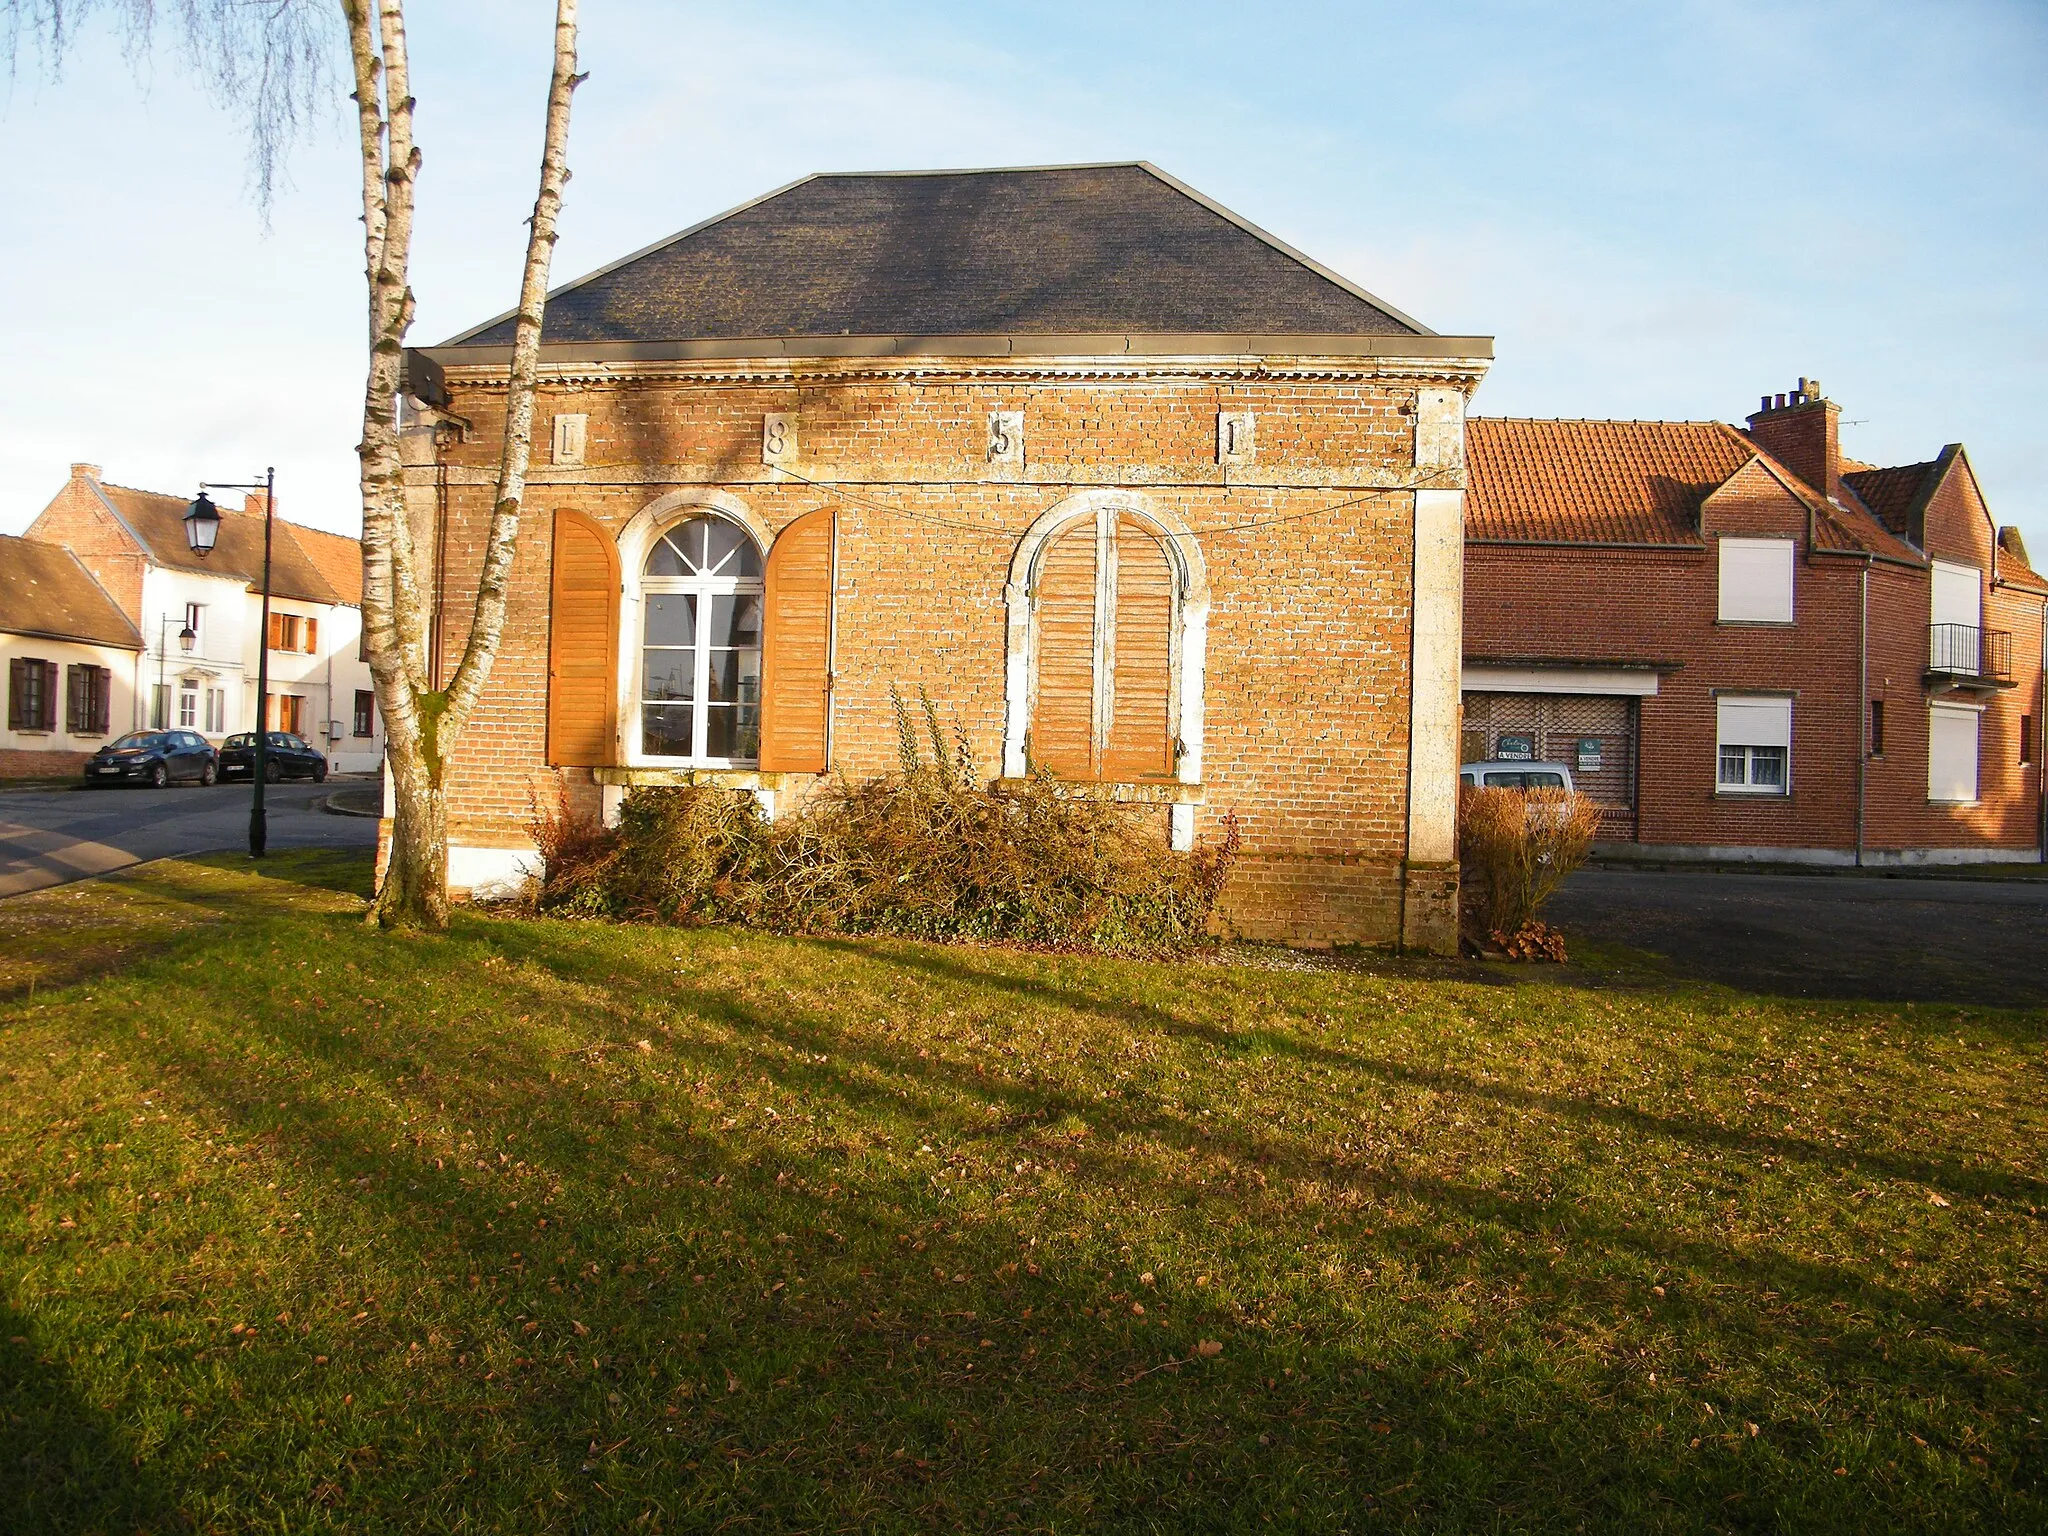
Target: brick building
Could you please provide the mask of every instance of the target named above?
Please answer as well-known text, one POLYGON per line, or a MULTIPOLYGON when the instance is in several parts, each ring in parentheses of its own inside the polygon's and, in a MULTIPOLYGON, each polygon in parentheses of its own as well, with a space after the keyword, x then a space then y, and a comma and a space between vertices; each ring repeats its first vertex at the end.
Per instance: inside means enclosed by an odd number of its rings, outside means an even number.
POLYGON ((2016 529, 1998 529, 1960 444, 1928 462, 1878 469, 1841 458, 1837 406, 1805 379, 1795 392, 1768 398, 1742 429, 1716 422, 1470 420, 1463 749, 1466 760, 1504 754, 1564 760, 1606 808, 1603 836, 1656 855, 1880 864, 2037 858, 2043 845, 2043 649, 2048 583, 2028 566, 2016 529))
MULTIPOLYGON (((1225 899, 1229 918, 1248 935, 1447 946, 1453 941, 1455 780, 1464 406, 1492 354, 1489 339, 1439 336, 1150 166, 1132 164, 1009 171, 811 177, 570 284, 549 300, 532 474, 507 634, 482 707, 450 768, 451 886, 472 889, 514 877, 531 860, 531 808, 556 794, 609 809, 628 785, 704 781, 755 794, 775 813, 831 772, 861 778, 896 764, 890 691, 926 689, 993 779, 1047 766, 1083 792, 1148 806, 1162 836, 1185 848, 1238 817, 1246 853, 1225 899)), ((442 656, 452 655, 473 599, 502 424, 512 322, 504 317, 408 357, 408 487, 420 548, 433 551, 442 656)))

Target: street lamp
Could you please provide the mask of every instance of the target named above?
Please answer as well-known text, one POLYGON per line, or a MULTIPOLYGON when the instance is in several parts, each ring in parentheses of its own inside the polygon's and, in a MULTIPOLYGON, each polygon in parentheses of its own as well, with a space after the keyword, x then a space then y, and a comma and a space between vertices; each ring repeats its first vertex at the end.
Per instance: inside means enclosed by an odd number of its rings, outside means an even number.
MULTIPOLYGON (((173 619, 167 615, 161 619, 159 643, 159 674, 158 695, 162 702, 162 718, 155 728, 164 729, 169 728, 170 710, 165 670, 168 628, 173 619)), ((178 633, 182 651, 190 653, 197 638, 196 631, 187 623, 178 633)))
POLYGON ((252 773, 252 805, 249 832, 250 857, 262 858, 267 844, 265 789, 267 766, 267 665, 269 633, 272 540, 274 517, 274 468, 267 468, 264 482, 240 483, 203 483, 198 498, 192 503, 184 519, 188 545, 202 559, 213 550, 221 521, 219 513, 206 493, 210 488, 265 492, 264 549, 259 654, 257 715, 252 773))

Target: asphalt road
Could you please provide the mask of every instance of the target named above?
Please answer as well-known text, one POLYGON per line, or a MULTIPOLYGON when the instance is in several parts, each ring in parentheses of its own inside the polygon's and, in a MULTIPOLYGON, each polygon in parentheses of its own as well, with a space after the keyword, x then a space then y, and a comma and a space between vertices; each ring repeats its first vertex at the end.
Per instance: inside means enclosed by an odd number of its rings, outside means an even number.
POLYGON ((1776 995, 2048 1007, 2048 881, 1654 872, 1600 869, 1576 872, 1552 899, 1543 916, 1567 932, 1654 952, 1684 974, 1776 995))
MULTIPOLYGON (((0 792, 0 898, 153 859, 246 846, 251 794, 247 783, 230 786, 174 786, 159 790, 127 785, 104 789, 16 790, 0 792)), ((321 785, 293 781, 266 787, 269 847, 374 847, 377 823, 374 819, 326 814, 315 807, 344 780, 321 785)))

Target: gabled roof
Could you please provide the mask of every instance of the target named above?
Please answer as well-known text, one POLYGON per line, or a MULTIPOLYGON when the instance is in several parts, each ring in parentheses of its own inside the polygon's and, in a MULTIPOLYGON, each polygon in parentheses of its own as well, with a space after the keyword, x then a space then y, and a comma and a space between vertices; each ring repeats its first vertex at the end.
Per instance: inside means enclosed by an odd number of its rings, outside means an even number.
POLYGON ((1919 564, 1920 554, 1881 524, 1853 495, 1831 503, 1733 426, 1716 422, 1555 421, 1473 417, 1468 422, 1468 538, 1481 542, 1520 542, 1702 547, 1700 508, 1707 497, 1747 464, 1759 463, 1811 513, 1815 548, 1866 553, 1919 564))
POLYGON ((1844 468, 1842 479, 1870 511, 1887 529, 1901 536, 1910 536, 1913 529, 1912 513, 1930 497, 1940 478, 1939 472, 1949 455, 1940 459, 1920 463, 1888 467, 1844 468))
MULTIPOLYGON (((190 551, 183 522, 190 502, 178 497, 92 481, 94 487, 115 517, 132 533, 152 562, 168 569, 240 580, 260 590, 263 567, 264 520, 260 514, 223 510, 215 549, 204 559, 190 551)), ((292 536, 292 524, 276 523, 271 562, 273 595, 327 604, 346 601, 292 536)))
MULTIPOLYGON (((1159 333, 1431 336, 1429 329, 1147 163, 915 173, 813 175, 682 232, 556 290, 548 299, 543 339, 551 345, 783 337, 1049 335, 1159 333)), ((509 314, 450 339, 448 347, 510 346, 514 324, 509 314)))
POLYGON ((72 552, 62 546, 14 536, 0 536, 0 632, 88 642, 139 651, 143 645, 138 631, 72 552))

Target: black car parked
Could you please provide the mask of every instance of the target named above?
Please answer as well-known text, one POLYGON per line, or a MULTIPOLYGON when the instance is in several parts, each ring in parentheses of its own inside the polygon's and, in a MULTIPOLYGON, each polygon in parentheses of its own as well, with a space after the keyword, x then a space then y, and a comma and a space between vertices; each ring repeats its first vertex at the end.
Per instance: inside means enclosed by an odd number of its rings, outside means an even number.
MULTIPOLYGON (((287 778, 307 777, 316 782, 323 782, 329 772, 326 756, 297 736, 286 732, 268 732, 265 756, 265 776, 268 783, 287 778)), ((253 774, 256 742, 254 733, 241 733, 227 737, 219 754, 219 773, 222 778, 247 777, 253 774)))
POLYGON ((214 783, 219 769, 218 754, 202 736, 187 730, 132 732, 102 747, 87 760, 82 773, 88 785, 141 782, 160 788, 173 780, 191 780, 207 786, 214 783))

